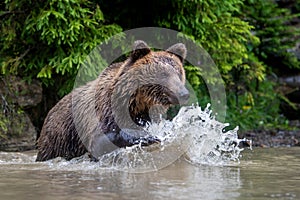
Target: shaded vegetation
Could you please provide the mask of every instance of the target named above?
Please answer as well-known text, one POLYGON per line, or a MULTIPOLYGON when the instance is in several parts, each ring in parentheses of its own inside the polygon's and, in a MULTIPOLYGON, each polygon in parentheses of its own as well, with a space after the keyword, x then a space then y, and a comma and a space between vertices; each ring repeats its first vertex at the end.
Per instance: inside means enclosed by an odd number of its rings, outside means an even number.
POLYGON ((1 55, 1 71, 5 74, 10 73, 17 74, 26 79, 38 78, 43 82, 45 86, 54 85, 61 96, 67 93, 72 87, 74 78, 80 66, 83 62, 87 54, 97 45, 122 30, 117 24, 105 24, 104 17, 98 5, 89 1, 81 0, 60 1, 60 0, 39 1, 15 0, 6 0, 1 6, 1 30, 0 41, 1 47, 0 51, 1 55))

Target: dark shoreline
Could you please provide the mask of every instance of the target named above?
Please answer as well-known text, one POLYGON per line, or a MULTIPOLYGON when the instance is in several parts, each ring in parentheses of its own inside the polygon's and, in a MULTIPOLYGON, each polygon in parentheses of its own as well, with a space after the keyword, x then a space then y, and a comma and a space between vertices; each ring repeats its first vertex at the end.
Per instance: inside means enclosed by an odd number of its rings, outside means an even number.
POLYGON ((266 148, 271 147, 287 147, 300 146, 300 129, 298 130, 256 130, 243 132, 239 133, 239 138, 246 138, 250 140, 252 140, 252 146, 255 147, 262 147, 266 148))

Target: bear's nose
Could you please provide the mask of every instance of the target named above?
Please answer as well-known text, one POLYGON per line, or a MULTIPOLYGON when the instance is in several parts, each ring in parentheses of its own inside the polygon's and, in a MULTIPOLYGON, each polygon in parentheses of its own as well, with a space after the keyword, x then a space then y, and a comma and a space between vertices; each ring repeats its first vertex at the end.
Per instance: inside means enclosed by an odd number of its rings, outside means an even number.
POLYGON ((188 100, 190 96, 189 92, 185 87, 181 89, 179 93, 180 102, 182 103, 186 103, 188 100))

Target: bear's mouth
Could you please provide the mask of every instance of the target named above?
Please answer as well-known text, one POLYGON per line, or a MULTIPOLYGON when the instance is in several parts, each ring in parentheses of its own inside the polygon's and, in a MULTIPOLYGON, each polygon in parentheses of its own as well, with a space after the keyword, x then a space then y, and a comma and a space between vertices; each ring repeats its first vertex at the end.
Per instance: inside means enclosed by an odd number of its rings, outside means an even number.
POLYGON ((138 89, 131 98, 129 106, 130 114, 132 119, 136 124, 140 126, 144 126, 148 123, 159 120, 160 116, 165 115, 170 106, 174 105, 178 105, 186 103, 189 98, 189 91, 184 87, 173 88, 174 92, 169 88, 159 85, 148 85, 138 89))
POLYGON ((172 92, 165 92, 162 94, 163 98, 162 105, 176 105, 180 104, 178 97, 172 92))
POLYGON ((189 98, 189 92, 188 90, 184 88, 177 93, 176 94, 168 89, 165 89, 163 93, 162 92, 163 99, 162 104, 164 105, 166 101, 167 103, 165 104, 170 105, 176 105, 183 104, 187 103, 187 102, 189 98))

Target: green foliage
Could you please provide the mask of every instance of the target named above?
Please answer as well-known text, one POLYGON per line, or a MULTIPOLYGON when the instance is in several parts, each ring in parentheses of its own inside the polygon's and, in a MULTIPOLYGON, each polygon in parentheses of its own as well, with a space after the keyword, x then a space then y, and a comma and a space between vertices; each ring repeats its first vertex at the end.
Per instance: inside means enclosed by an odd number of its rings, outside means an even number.
MULTIPOLYGON (((299 12, 296 14, 291 14, 290 10, 286 8, 282 8, 278 6, 277 1, 269 0, 245 0, 244 5, 242 8, 243 12, 242 13, 243 19, 248 22, 255 27, 254 35, 259 38, 261 42, 254 50, 255 55, 262 61, 274 69, 280 70, 286 72, 286 68, 296 68, 300 69, 300 62, 297 58, 295 54, 291 51, 296 45, 296 43, 300 41, 300 29, 295 27, 296 26, 291 26, 291 20, 296 18, 300 16, 299 12)), ((298 5, 300 2, 298 0, 298 5)))
POLYGON ((1 46, 0 50, 1 56, 0 60, 2 74, 13 73, 18 74, 24 78, 29 79, 38 77, 47 85, 56 83, 60 89, 61 95, 71 90, 72 82, 80 66, 83 62, 86 56, 95 46, 109 38, 111 36, 121 31, 121 29, 118 25, 105 23, 104 17, 98 5, 89 1, 83 0, 50 0, 46 1, 6 0, 1 6, 1 27, 0 42, 1 46))
POLYGON ((228 95, 228 102, 227 121, 231 123, 231 128, 234 128, 235 126, 239 126, 241 131, 245 131, 255 129, 257 130, 262 129, 272 129, 281 128, 288 129, 288 122, 285 117, 279 114, 279 108, 281 96, 279 93, 275 92, 276 85, 273 81, 265 80, 257 85, 257 83, 253 83, 249 85, 249 91, 234 94, 233 92, 228 95))
MULTIPOLYGON (((166 18, 162 18, 159 20, 159 24, 168 28, 179 30, 188 35, 197 43, 202 45, 205 50, 207 50, 212 57, 227 82, 230 82, 231 77, 230 72, 241 68, 248 71, 254 71, 252 74, 258 73, 260 78, 264 75, 263 73, 264 67, 257 68, 251 65, 248 65, 245 61, 249 60, 249 51, 247 47, 248 42, 255 45, 259 42, 257 38, 252 35, 250 31, 253 27, 235 16, 239 11, 242 0, 217 1, 213 0, 205 0, 207 1, 198 0, 194 1, 180 0, 178 1, 172 1, 172 9, 169 10, 166 18)), ((256 60, 252 60, 252 62, 256 62, 256 60)))
POLYGON ((299 34, 299 30, 294 27, 290 26, 290 21, 298 15, 292 15, 288 9, 279 7, 275 1, 255 0, 245 0, 242 8, 241 17, 255 27, 253 33, 260 39, 260 43, 256 44, 248 43, 249 59, 244 63, 254 66, 262 72, 261 74, 243 67, 232 74, 234 84, 229 84, 227 88, 229 92, 228 95, 228 121, 233 122, 233 126, 239 125, 241 130, 258 129, 266 128, 264 129, 281 128, 288 129, 288 122, 286 118, 280 114, 279 105, 281 101, 289 102, 288 99, 275 89, 276 87, 274 83, 268 80, 261 82, 257 82, 264 79, 259 75, 271 72, 287 73, 287 68, 294 69, 300 68, 299 61, 295 55, 291 50, 295 47, 299 34), (261 66, 265 65, 268 66, 267 71, 261 66))

